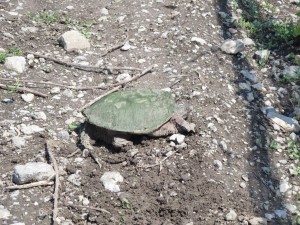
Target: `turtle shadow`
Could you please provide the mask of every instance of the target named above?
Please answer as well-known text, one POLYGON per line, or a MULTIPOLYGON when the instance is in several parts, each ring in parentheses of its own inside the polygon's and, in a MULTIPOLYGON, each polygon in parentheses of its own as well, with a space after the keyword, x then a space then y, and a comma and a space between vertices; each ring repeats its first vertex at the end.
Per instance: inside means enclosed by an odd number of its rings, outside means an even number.
POLYGON ((134 147, 134 146, 142 144, 146 140, 153 137, 146 137, 143 135, 137 135, 124 132, 110 130, 105 128, 102 128, 87 122, 83 122, 85 123, 80 124, 79 129, 75 131, 78 134, 79 138, 77 143, 78 147, 82 149, 87 148, 87 144, 93 147, 105 147, 109 152, 114 153, 126 152, 134 147), (88 137, 86 141, 83 136, 83 132, 88 137), (118 142, 116 145, 116 138, 118 142), (87 140, 90 143, 86 143, 87 140))

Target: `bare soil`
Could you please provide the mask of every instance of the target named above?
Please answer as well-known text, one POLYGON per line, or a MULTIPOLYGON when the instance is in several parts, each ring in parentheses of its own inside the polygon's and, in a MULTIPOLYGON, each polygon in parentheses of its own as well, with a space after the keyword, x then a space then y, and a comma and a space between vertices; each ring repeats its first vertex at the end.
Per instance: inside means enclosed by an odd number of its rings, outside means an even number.
MULTIPOLYGON (((218 12, 225 9, 222 1, 197 1, 191 0, 171 1, 139 0, 89 1, 75 0, 19 1, 0 1, 1 19, 0 47, 7 49, 15 46, 21 49, 71 61, 78 56, 84 56, 91 66, 103 59, 103 65, 137 67, 143 69, 155 64, 152 71, 124 88, 150 87, 159 89, 170 88, 178 103, 185 103, 193 108, 188 120, 196 124, 196 133, 187 135, 185 141, 188 146, 184 149, 174 149, 166 138, 154 138, 144 137, 128 151, 118 151, 101 143, 94 143, 94 153, 100 160, 101 170, 92 158, 84 155, 76 131, 70 133, 70 141, 56 140, 60 148, 54 152, 60 168, 59 210, 58 215, 60 224, 102 224, 147 224, 151 225, 192 224, 247 224, 252 217, 265 217, 265 213, 272 213, 278 209, 284 209, 283 203, 296 201, 296 195, 286 197, 277 192, 281 177, 288 173, 288 165, 277 165, 279 159, 286 159, 289 164, 293 163, 284 152, 278 153, 256 143, 260 137, 288 136, 289 134, 275 132, 260 110, 269 93, 274 104, 280 108, 288 108, 289 103, 278 97, 276 90, 269 88, 279 85, 273 82, 271 66, 265 65, 266 70, 251 67, 243 57, 224 54, 219 48, 228 30, 221 21, 218 12), (33 15, 51 11, 75 21, 93 21, 89 38, 92 48, 88 51, 66 53, 56 40, 61 34, 78 26, 61 20, 49 24, 34 22, 33 15), (251 103, 246 100, 244 91, 237 85, 245 79, 239 74, 241 69, 255 69, 260 82, 264 85, 265 91, 254 91, 255 100, 251 103), (100 181, 102 174, 108 171, 119 171, 124 178, 124 182, 120 184, 121 194, 112 193, 106 190, 100 181), (115 50, 101 59, 100 55, 108 48, 124 41, 128 32, 131 49, 127 51, 115 50), (83 203, 79 200, 83 196, 89 200, 88 206, 106 209, 111 214, 77 206, 83 203), (66 179, 73 173, 80 173, 82 185, 76 186, 66 179), (237 218, 232 221, 225 220, 230 208, 236 212, 237 218), (191 41, 192 37, 198 37, 207 41, 203 45, 191 41), (271 167, 272 174, 263 174, 262 167, 271 167), (222 170, 214 165, 214 160, 222 161, 222 170), (36 32, 24 31, 24 27, 36 27, 36 32), (82 150, 70 158, 66 157, 78 149, 82 150), (108 10, 108 15, 100 14, 103 7, 108 10), (159 164, 170 152, 174 154, 159 164), (19 16, 9 15, 14 11, 18 12, 19 16), (137 148, 137 154, 131 154, 137 148), (123 204, 125 198, 129 204, 123 204)), ((52 87, 46 85, 28 84, 26 87, 48 94, 48 98, 35 97, 31 103, 23 102, 19 93, 0 90, 1 99, 13 98, 13 104, 0 103, 0 132, 2 136, 0 148, 0 182, 4 190, 0 194, 1 204, 11 212, 12 216, 9 220, 0 221, 1 224, 12 224, 18 221, 26 224, 51 224, 53 203, 52 196, 54 186, 40 187, 9 192, 4 188, 12 184, 11 177, 15 166, 32 161, 46 161, 45 146, 46 139, 56 139, 58 131, 69 129, 66 120, 72 119, 77 125, 85 122, 76 110, 106 91, 100 90, 73 91, 73 97, 63 95, 64 88, 56 95, 49 94, 52 87), (21 124, 34 124, 45 128, 45 132, 30 135, 18 134, 26 137, 26 145, 21 148, 14 147, 10 140, 12 135, 4 136, 8 132, 13 132, 21 124), (32 119, 31 113, 42 110, 47 116, 46 121, 32 119)), ((45 81, 67 85, 92 86, 104 83, 115 83, 116 76, 123 71, 114 70, 101 73, 88 72, 66 67, 46 60, 35 62, 33 67, 28 66, 24 73, 17 75, 7 70, 0 63, 0 77, 45 81)), ((293 216, 288 213, 287 219, 273 218, 268 224, 292 224, 293 216)), ((299 186, 299 177, 290 176, 289 182, 295 187, 299 186)), ((130 71, 131 76, 139 73, 130 71)), ((287 9, 295 10, 294 5, 287 9)), ((232 37, 238 38, 239 32, 232 37)))

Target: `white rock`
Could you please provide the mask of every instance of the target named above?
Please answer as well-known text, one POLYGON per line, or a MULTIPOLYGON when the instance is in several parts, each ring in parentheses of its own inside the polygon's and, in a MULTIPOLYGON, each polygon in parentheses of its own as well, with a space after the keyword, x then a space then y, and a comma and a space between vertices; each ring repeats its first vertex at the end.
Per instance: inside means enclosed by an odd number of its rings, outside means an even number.
POLYGON ((106 8, 102 8, 100 11, 100 13, 104 15, 108 15, 109 13, 107 9, 106 8))
POLYGON ((286 210, 275 210, 274 212, 277 217, 284 219, 286 219, 287 215, 286 210))
POLYGON ((21 97, 24 101, 29 103, 29 102, 33 101, 34 97, 34 94, 30 93, 26 93, 28 94, 22 94, 21 97))
POLYGON ((237 215, 235 211, 231 209, 230 208, 230 212, 226 214, 225 220, 226 219, 228 221, 235 221, 237 217, 237 215))
POLYGON ((106 190, 108 190, 112 192, 120 192, 120 188, 118 184, 119 182, 123 182, 123 178, 121 174, 118 172, 113 171, 111 172, 106 172, 102 175, 101 179, 100 179, 104 186, 106 190))
POLYGON ((120 83, 120 82, 124 82, 128 81, 132 78, 130 74, 126 73, 123 73, 123 74, 118 75, 116 79, 116 81, 120 83))
POLYGON ((181 134, 174 134, 170 136, 169 139, 171 141, 172 141, 177 144, 182 144, 184 142, 185 136, 181 134))
POLYGON ((250 85, 249 85, 246 83, 239 83, 239 85, 240 89, 244 90, 251 91, 251 89, 250 85))
POLYGON ((287 131, 294 132, 298 132, 300 129, 300 127, 298 121, 290 117, 285 116, 278 113, 276 111, 274 108, 270 108, 266 110, 267 118, 272 122, 278 125, 282 128, 287 131))
POLYGON ((236 41, 228 39, 229 40, 225 40, 225 41, 221 46, 221 50, 226 53, 229 54, 236 54, 243 51, 245 49, 245 45, 244 45, 243 41, 239 40, 236 40, 236 41))
POLYGON ((267 221, 270 221, 274 219, 275 217, 276 216, 272 213, 265 213, 265 217, 267 221))
POLYGON ((80 32, 73 30, 66 32, 58 38, 58 42, 63 46, 66 51, 73 51, 86 49, 90 49, 90 44, 87 38, 84 37, 80 32))
POLYGON ((16 136, 11 139, 12 143, 13 146, 17 148, 21 148, 21 147, 25 146, 26 142, 25 138, 24 137, 16 136))
POLYGON ((286 66, 282 72, 283 75, 286 75, 292 77, 296 77, 300 70, 300 66, 287 66, 287 68, 286 66))
POLYGON ((81 176, 77 173, 73 174, 71 174, 68 178, 67 180, 73 184, 77 186, 81 186, 81 176))
POLYGON ((214 160, 214 165, 218 170, 222 170, 222 162, 218 160, 214 160))
POLYGON ((193 42, 195 42, 201 45, 204 45, 208 43, 203 39, 198 37, 192 37, 191 40, 193 42))
POLYGON ((5 220, 10 219, 8 218, 12 216, 12 214, 11 216, 10 211, 3 207, 5 206, 1 205, 0 206, 0 219, 4 219, 5 220))
POLYGON ((28 32, 29 33, 35 33, 39 30, 38 29, 37 27, 22 27, 21 30, 22 31, 26 33, 28 32))
POLYGON ((281 193, 283 193, 289 190, 290 189, 290 185, 289 185, 288 181, 284 180, 280 182, 279 189, 281 193))
POLYGON ((267 219, 266 219, 262 217, 255 217, 253 218, 248 221, 250 224, 251 225, 267 225, 267 219))
POLYGON ((28 125, 22 124, 20 125, 21 131, 21 132, 27 135, 28 135, 39 132, 43 132, 44 130, 44 128, 42 128, 36 125, 28 125))
POLYGON ((291 213, 296 213, 297 211, 297 206, 296 206, 292 204, 287 203, 283 205, 285 206, 284 207, 291 213))
POLYGON ((59 94, 60 92, 60 88, 58 87, 53 87, 50 91, 51 94, 59 94))
POLYGON ((245 187, 246 189, 246 183, 245 182, 241 182, 240 185, 240 187, 244 189, 245 187))
POLYGON ((19 222, 15 223, 9 225, 25 225, 25 223, 19 222))
POLYGON ((247 100, 247 101, 251 102, 255 99, 253 94, 254 93, 250 92, 249 93, 248 92, 246 96, 247 100))
POLYGON ((261 83, 257 83, 257 84, 252 85, 253 88, 257 90, 262 90, 262 84, 261 83))
POLYGON ((257 60, 261 60, 265 61, 269 58, 270 52, 269 50, 260 50, 255 52, 255 56, 257 60))
POLYGON ((257 81, 257 78, 255 74, 252 72, 248 70, 242 70, 241 73, 244 77, 254 83, 258 82, 257 81))
POLYGON ((37 120, 42 120, 46 121, 47 119, 47 117, 45 113, 41 111, 37 111, 39 112, 34 112, 32 115, 33 118, 37 120))
POLYGON ((12 70, 18 73, 23 73, 25 69, 26 64, 26 60, 25 57, 21 56, 10 56, 12 57, 7 57, 5 61, 4 65, 6 68, 7 69, 12 70))
POLYGON ((246 46, 250 46, 255 45, 255 42, 250 38, 244 38, 243 41, 245 45, 246 46))
POLYGON ((50 177, 51 177, 55 174, 54 170, 51 165, 46 163, 40 162, 30 162, 24 165, 19 165, 15 166, 12 179, 14 183, 18 184, 22 184, 29 183, 37 181, 46 180, 50 177))
POLYGON ((131 46, 129 43, 130 42, 126 42, 121 48, 122 51, 126 51, 130 50, 131 46))
POLYGON ((70 98, 74 97, 74 94, 72 90, 68 89, 67 89, 63 91, 62 94, 67 97, 70 98))
POLYGON ((75 9, 74 8, 74 6, 70 5, 66 7, 66 9, 71 10, 75 9))

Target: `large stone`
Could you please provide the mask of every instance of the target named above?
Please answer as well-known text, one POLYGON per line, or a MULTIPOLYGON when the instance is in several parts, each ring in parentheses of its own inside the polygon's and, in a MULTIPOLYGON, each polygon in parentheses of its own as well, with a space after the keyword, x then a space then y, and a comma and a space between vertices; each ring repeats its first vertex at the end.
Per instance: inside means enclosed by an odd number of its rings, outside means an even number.
POLYGON ((267 225, 267 219, 260 217, 255 217, 253 218, 248 221, 250 224, 251 225, 267 225))
POLYGON ((21 147, 25 146, 26 142, 26 141, 24 137, 16 136, 12 138, 12 145, 17 148, 21 148, 21 147))
POLYGON ((248 70, 242 70, 241 73, 245 78, 254 83, 256 83, 258 79, 257 79, 256 75, 252 72, 248 70))
POLYGON ((12 214, 11 216, 10 211, 3 207, 5 206, 1 205, 0 206, 0 217, 1 221, 3 219, 10 219, 8 218, 12 216, 12 214))
POLYGON ((24 184, 39 181, 46 180, 51 177, 55 175, 55 173, 53 167, 49 164, 42 162, 30 162, 24 165, 16 165, 13 174, 13 182, 17 184, 24 184))
POLYGON ((28 125, 22 124, 20 125, 21 131, 21 132, 27 135, 33 134, 34 133, 43 132, 44 130, 44 128, 40 128, 39 126, 35 125, 28 125))
POLYGON ((7 57, 5 61, 4 65, 6 68, 7 69, 12 70, 18 73, 23 73, 25 69, 26 64, 26 60, 25 57, 21 56, 10 56, 12 57, 7 57))
POLYGON ((294 132, 298 132, 300 129, 300 127, 298 121, 290 117, 285 116, 276 112, 277 111, 273 108, 268 108, 270 109, 266 109, 266 115, 269 120, 273 123, 278 125, 283 129, 286 131, 294 132))
POLYGON ((73 30, 66 32, 58 38, 58 41, 61 46, 63 46, 66 51, 74 51, 78 50, 89 49, 90 48, 90 44, 87 38, 84 37, 80 32, 73 30))
POLYGON ((111 172, 106 172, 102 175, 101 179, 100 179, 104 186, 106 190, 108 190, 112 192, 120 192, 120 188, 118 184, 119 182, 123 182, 123 176, 118 172, 113 171, 111 172))
POLYGON ((244 45, 243 41, 239 40, 233 40, 227 39, 229 40, 225 40, 225 41, 221 46, 221 50, 226 53, 229 54, 236 54, 243 51, 245 49, 245 45, 244 45))
POLYGON ((235 221, 237 219, 237 215, 235 211, 231 209, 230 209, 229 213, 227 213, 225 218, 227 222, 228 221, 235 221))
POLYGON ((298 77, 296 76, 300 75, 300 66, 288 66, 286 67, 285 67, 282 73, 284 75, 292 77, 298 77))

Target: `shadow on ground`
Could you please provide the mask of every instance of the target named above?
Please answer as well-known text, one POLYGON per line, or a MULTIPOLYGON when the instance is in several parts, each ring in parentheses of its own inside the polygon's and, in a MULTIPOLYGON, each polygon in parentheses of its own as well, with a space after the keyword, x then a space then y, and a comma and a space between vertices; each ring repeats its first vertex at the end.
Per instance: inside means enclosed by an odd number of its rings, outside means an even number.
MULTIPOLYGON (((252 146, 252 151, 248 154, 247 159, 249 163, 248 168, 249 186, 248 190, 252 200, 254 216, 259 217, 265 217, 265 213, 274 213, 274 210, 283 209, 284 200, 278 193, 277 188, 279 184, 279 179, 272 172, 275 167, 272 163, 269 145, 270 140, 272 140, 272 136, 268 131, 269 127, 268 122, 260 109, 264 106, 265 99, 263 93, 257 90, 252 90, 255 98, 253 102, 248 102, 246 98, 247 94, 244 90, 238 89, 240 90, 236 93, 245 99, 245 106, 247 109, 251 119, 250 125, 251 135, 249 135, 250 146, 252 146), (264 173, 263 167, 264 168, 269 168, 270 172, 268 173, 266 169, 264 173)), ((250 6, 244 3, 250 1, 237 0, 239 8, 243 10, 243 17, 245 20, 249 20, 249 16, 255 17, 259 24, 263 24, 268 23, 267 18, 262 17, 260 11, 261 9, 256 1, 251 1, 252 5, 250 6), (250 11, 255 8, 255 12, 250 11)), ((241 76, 240 71, 244 69, 251 70, 253 68, 247 60, 247 57, 239 57, 242 55, 232 55, 232 62, 235 72, 235 83, 245 82, 245 78, 241 76)), ((224 21, 224 17, 217 15, 219 19, 219 23, 222 29, 223 37, 225 39, 237 39, 229 32, 229 28, 233 27, 233 24, 227 21, 224 21)), ((262 29, 261 34, 254 34, 256 38, 252 37, 255 41, 256 46, 270 47, 277 43, 271 43, 262 29)), ((215 0, 215 3, 217 11, 225 13, 231 17, 233 12, 227 5, 227 1, 215 0)), ((284 224, 292 224, 292 219, 289 217, 285 220, 278 218, 273 219, 271 224, 281 225, 284 224)), ((290 43, 286 40, 280 40, 280 37, 276 37, 276 42, 282 41, 287 48, 290 43)), ((280 50, 277 54, 278 59, 283 55, 287 55, 282 51, 280 56, 280 50)), ((274 86, 277 86, 274 79, 270 79, 274 86)), ((281 108, 288 108, 288 105, 282 105, 281 108)), ((266 29, 265 33, 269 33, 266 29)))

